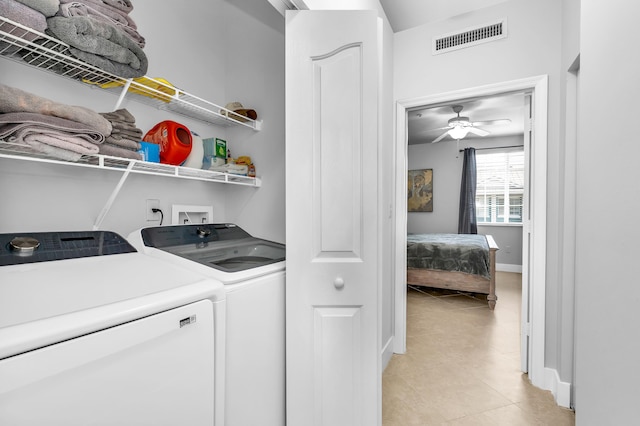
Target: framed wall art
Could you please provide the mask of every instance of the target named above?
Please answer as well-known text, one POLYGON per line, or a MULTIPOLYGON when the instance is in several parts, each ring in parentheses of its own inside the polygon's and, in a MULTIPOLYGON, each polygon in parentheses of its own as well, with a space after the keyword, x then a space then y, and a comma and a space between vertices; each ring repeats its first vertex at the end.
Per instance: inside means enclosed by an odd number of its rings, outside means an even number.
POLYGON ((433 212, 433 169, 421 169, 419 170, 410 170, 408 173, 408 212, 433 212))

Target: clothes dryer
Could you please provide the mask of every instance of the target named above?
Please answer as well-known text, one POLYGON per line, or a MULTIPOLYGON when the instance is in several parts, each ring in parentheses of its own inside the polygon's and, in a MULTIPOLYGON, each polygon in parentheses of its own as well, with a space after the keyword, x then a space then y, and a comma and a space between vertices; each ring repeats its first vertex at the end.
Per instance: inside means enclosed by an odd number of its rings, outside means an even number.
POLYGON ((98 424, 209 425, 224 426, 224 348, 225 292, 220 282, 174 264, 169 264, 139 253, 123 238, 110 231, 0 234, 0 425, 75 425, 98 424))
POLYGON ((144 228, 129 235, 128 240, 140 251, 156 258, 171 262, 222 282, 226 292, 226 373, 225 416, 226 426, 244 426, 248 425, 283 426, 285 422, 285 245, 253 236, 234 224, 218 224, 184 225, 144 228))

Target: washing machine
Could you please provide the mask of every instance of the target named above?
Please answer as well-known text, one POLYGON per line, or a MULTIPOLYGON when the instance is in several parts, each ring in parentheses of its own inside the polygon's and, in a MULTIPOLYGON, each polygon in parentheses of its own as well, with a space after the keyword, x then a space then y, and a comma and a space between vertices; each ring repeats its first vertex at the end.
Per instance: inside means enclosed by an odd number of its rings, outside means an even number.
POLYGON ((140 254, 121 235, 103 231, 0 234, 0 425, 90 425, 224 425, 224 371, 225 293, 222 283, 193 271, 140 254))
POLYGON ((285 245, 255 237, 234 224, 219 224, 182 225, 144 228, 129 235, 128 240, 140 251, 153 257, 174 263, 222 282, 226 293, 226 367, 225 426, 283 426, 285 422, 285 245))

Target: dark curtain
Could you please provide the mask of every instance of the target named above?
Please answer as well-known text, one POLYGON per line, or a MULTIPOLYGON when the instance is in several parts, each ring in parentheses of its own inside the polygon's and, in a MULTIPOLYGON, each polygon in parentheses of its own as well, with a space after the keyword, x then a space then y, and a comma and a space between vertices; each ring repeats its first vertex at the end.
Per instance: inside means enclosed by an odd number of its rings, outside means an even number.
POLYGON ((476 157, 474 148, 466 148, 464 151, 463 168, 460 195, 458 231, 459 234, 477 234, 477 224, 475 203, 476 193, 476 157))

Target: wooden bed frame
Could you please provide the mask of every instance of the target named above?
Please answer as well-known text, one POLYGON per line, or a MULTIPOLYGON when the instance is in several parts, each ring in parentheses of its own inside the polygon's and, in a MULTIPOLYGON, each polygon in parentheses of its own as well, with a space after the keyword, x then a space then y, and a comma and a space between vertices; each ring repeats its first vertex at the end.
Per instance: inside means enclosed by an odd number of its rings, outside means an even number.
POLYGON ((488 305, 491 310, 495 308, 497 297, 495 293, 495 262, 496 252, 499 248, 491 235, 485 235, 489 246, 490 275, 490 279, 477 275, 461 272, 414 268, 407 268, 407 284, 421 286, 436 288, 487 294, 488 305))

